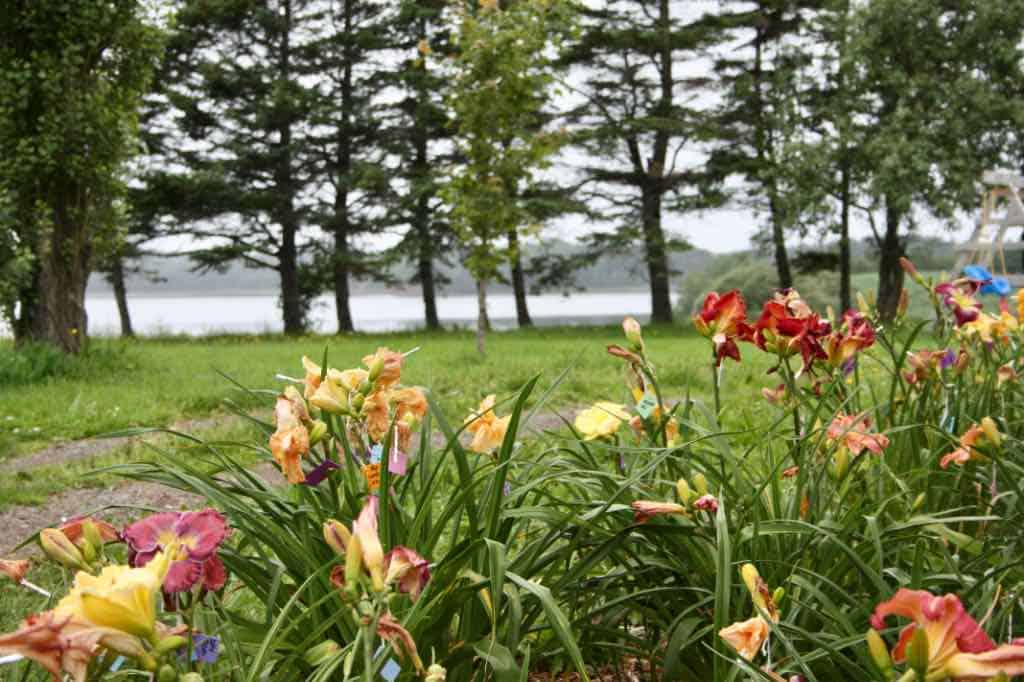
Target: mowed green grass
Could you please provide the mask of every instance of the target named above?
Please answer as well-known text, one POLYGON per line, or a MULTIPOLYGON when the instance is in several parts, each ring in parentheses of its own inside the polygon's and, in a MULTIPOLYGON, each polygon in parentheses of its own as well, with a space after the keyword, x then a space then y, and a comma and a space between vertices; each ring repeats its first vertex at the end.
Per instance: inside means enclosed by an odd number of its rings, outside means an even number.
MULTIPOLYGON (((553 407, 574 406, 600 399, 626 401, 623 363, 607 355, 606 345, 623 342, 619 327, 539 329, 489 334, 484 358, 476 352, 473 335, 468 332, 416 333, 305 337, 218 337, 195 339, 93 340, 89 352, 65 372, 36 381, 8 384, 0 389, 0 461, 8 460, 63 440, 87 438, 134 426, 165 426, 222 412, 227 399, 248 408, 269 407, 269 402, 254 400, 232 386, 223 374, 248 387, 276 389, 284 384, 275 375, 302 376, 301 356, 305 354, 319 361, 327 348, 329 364, 341 368, 359 366, 362 357, 382 345, 403 351, 419 348, 404 364, 403 383, 427 387, 452 416, 467 412, 489 393, 510 394, 539 373, 541 387, 550 386, 565 369, 568 373, 551 397, 553 407)), ((709 343, 686 326, 653 327, 645 330, 649 355, 659 367, 660 379, 669 395, 682 396, 688 388, 697 397, 710 391, 709 343)), ((760 354, 748 351, 743 365, 728 365, 725 389, 744 399, 756 394, 769 361, 760 354)), ((6 345, 0 353, 14 352, 6 345)))

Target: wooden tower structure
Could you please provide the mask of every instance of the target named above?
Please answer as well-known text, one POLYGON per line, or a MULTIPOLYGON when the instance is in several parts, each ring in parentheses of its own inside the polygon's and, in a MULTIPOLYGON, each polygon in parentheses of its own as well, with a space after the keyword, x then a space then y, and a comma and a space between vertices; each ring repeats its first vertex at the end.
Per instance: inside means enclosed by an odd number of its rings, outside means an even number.
POLYGON ((1018 233, 1016 241, 1007 241, 1008 233, 1013 228, 1024 228, 1024 204, 1020 195, 1024 188, 1024 176, 1005 170, 991 170, 983 173, 983 183, 987 186, 982 198, 980 217, 969 241, 957 247, 959 255, 956 265, 956 272, 960 272, 968 265, 975 264, 983 266, 996 276, 1005 277, 1013 287, 1024 287, 1024 273, 1007 273, 1006 252, 1016 252, 1024 254, 1024 241, 1018 233))

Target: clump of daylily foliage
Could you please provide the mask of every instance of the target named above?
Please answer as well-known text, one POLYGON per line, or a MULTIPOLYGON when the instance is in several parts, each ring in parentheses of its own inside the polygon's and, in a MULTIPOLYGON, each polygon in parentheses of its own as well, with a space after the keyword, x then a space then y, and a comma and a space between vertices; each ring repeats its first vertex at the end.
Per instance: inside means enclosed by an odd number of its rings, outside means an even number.
POLYGON ((672 354, 672 341, 627 317, 621 342, 608 346, 608 372, 623 372, 620 395, 568 396, 576 408, 562 429, 539 432, 527 424, 558 386, 539 392, 536 378, 510 397, 467 386, 474 409, 449 413, 423 388, 403 384, 403 367, 414 353, 381 348, 343 370, 303 357, 303 377, 284 379, 258 449, 281 470, 280 481, 268 481, 245 468, 222 443, 204 444, 214 473, 171 451, 165 462, 123 468, 124 474, 204 496, 209 509, 151 514, 118 530, 94 516, 39 533, 42 551, 74 574, 60 595, 36 586, 25 561, 0 561, 0 572, 49 601, 18 630, 0 637, 0 656, 30 658, 54 676, 85 680, 142 670, 159 680, 235 679, 340 680, 519 680, 573 670, 582 678, 810 681, 814 680, 993 681, 1024 675, 1024 567, 1021 367, 1024 295, 983 300, 993 288, 983 268, 944 282, 929 279, 904 262, 905 273, 933 303, 934 321, 906 320, 909 292, 904 290, 895 319, 882 319, 867 295, 850 311, 813 310, 796 290, 779 291, 752 314, 738 291, 709 294, 692 322, 709 347, 701 358, 672 354), (667 395, 659 376, 681 367, 697 378, 684 396, 667 395))

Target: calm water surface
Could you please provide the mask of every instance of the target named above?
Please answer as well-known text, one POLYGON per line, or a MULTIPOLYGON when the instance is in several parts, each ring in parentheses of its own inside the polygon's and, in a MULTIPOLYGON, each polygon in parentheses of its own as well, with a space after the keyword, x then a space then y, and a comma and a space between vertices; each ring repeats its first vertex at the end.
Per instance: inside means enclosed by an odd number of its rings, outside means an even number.
MULTIPOLYGON (((253 333, 281 331, 282 325, 276 295, 234 296, 211 296, 194 297, 129 297, 129 307, 136 332, 142 334, 207 334, 220 332, 253 333)), ((530 312, 536 324, 543 325, 616 323, 625 315, 633 315, 642 320, 650 315, 650 300, 647 291, 634 292, 600 292, 576 294, 567 297, 557 294, 531 296, 529 300, 530 312)), ((422 326, 423 308, 421 299, 415 296, 376 294, 355 296, 350 300, 356 330, 371 332, 404 330, 422 326)), ((86 300, 90 335, 115 335, 120 331, 116 303, 112 297, 90 296, 86 300)), ((438 308, 442 323, 448 326, 470 326, 475 323, 476 301, 474 295, 439 297, 438 308)), ((495 329, 515 327, 515 306, 512 294, 494 294, 488 298, 488 311, 495 329)), ((312 314, 314 330, 328 333, 336 327, 333 297, 324 296, 317 300, 312 314)))

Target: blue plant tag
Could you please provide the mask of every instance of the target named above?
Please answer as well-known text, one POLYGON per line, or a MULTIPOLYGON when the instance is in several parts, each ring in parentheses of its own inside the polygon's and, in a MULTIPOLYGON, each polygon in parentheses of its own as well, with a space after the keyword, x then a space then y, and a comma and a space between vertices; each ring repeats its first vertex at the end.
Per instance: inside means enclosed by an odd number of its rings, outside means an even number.
POLYGON ((401 668, 397 662, 393 659, 388 659, 384 665, 380 672, 381 677, 388 682, 392 682, 397 678, 401 671, 401 668))
POLYGON ((649 418, 652 413, 657 406, 657 401, 656 397, 646 392, 636 405, 636 410, 643 420, 649 418))
POLYGON ((110 668, 110 672, 117 672, 122 666, 126 660, 124 656, 118 656, 113 663, 110 668))
POLYGON ((380 464, 382 460, 383 450, 383 446, 379 443, 373 445, 370 450, 370 460, 369 460, 371 464, 380 464))

